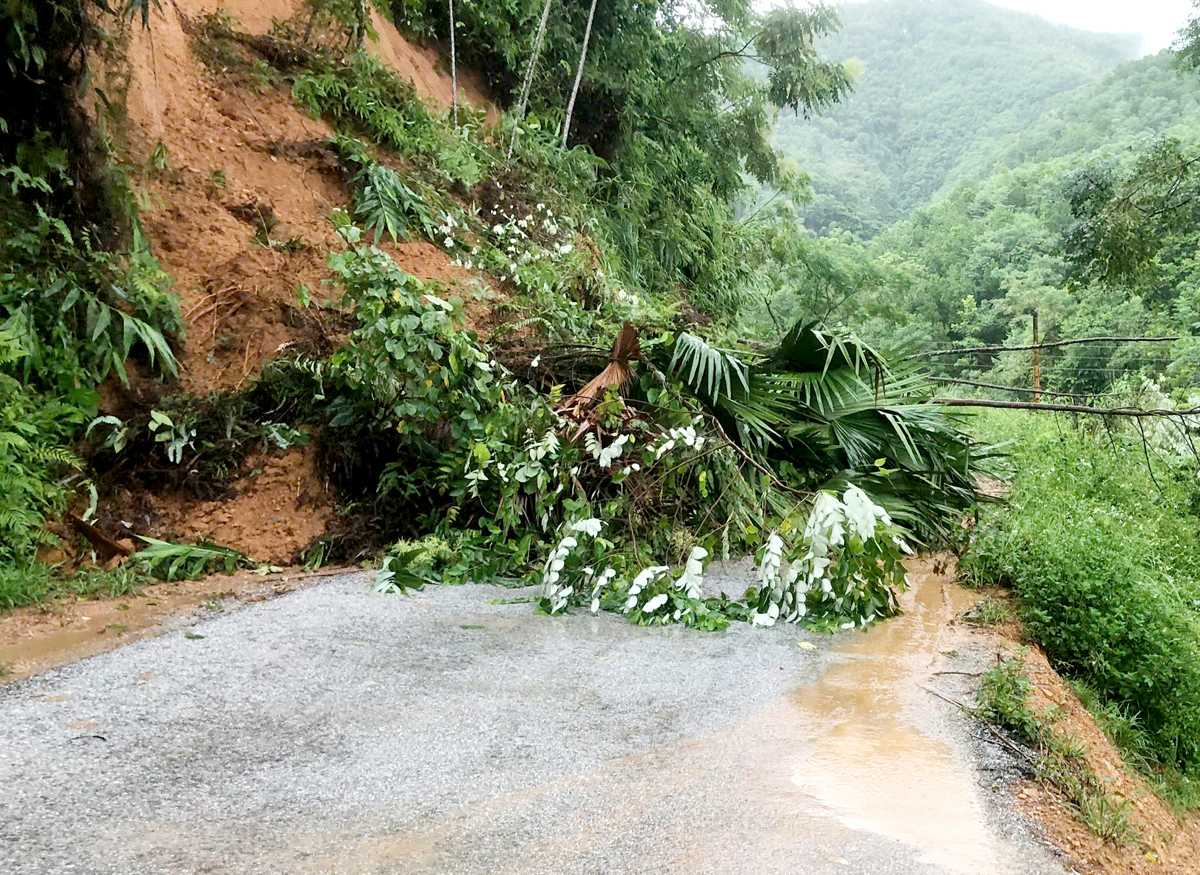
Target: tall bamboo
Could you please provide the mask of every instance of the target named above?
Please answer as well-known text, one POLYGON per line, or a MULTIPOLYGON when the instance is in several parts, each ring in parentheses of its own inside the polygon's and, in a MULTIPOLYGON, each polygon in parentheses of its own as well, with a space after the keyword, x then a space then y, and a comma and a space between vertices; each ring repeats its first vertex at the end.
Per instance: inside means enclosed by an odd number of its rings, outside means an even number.
POLYGON ((588 47, 597 0, 592 0, 587 21, 580 59, 577 71, 562 128, 562 146, 565 150, 567 145, 570 126, 573 110, 580 85, 588 47))
POLYGON ((512 135, 510 141, 507 158, 511 160, 520 123, 523 118, 534 73, 544 37, 552 0, 546 0, 532 50, 530 59, 522 85, 512 135))

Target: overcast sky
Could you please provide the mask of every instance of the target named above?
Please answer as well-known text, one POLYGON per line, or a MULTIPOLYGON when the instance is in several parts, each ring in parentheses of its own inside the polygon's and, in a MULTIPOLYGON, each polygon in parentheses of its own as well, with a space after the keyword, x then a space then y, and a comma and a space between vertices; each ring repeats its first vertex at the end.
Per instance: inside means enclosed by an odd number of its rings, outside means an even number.
POLYGON ((989 0, 997 5, 1039 15, 1049 20, 1079 28, 1096 31, 1138 33, 1144 37, 1143 51, 1151 54, 1169 46, 1175 40, 1175 33, 1190 16, 1192 5, 1190 0, 989 0))
POLYGON ((1190 0, 989 0, 997 5, 1039 15, 1051 21, 1087 30, 1107 32, 1134 33, 1143 35, 1143 52, 1153 53, 1169 46, 1175 40, 1175 33, 1190 16, 1192 5, 1190 0))

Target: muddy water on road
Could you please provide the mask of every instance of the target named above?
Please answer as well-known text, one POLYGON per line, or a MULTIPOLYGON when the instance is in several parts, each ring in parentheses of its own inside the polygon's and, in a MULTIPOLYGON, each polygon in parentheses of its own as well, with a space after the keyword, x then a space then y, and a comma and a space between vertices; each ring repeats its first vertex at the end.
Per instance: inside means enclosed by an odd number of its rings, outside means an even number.
POLYGON ((582 859, 637 860, 636 870, 674 873, 895 871, 1007 875, 1031 873, 1011 847, 998 847, 974 785, 976 775, 958 729, 945 721, 954 708, 923 689, 966 630, 951 621, 978 598, 933 572, 932 559, 911 564, 912 590, 901 598, 904 616, 843 637, 831 652, 834 663, 815 684, 798 688, 757 716, 722 731, 680 740, 613 760, 559 780, 477 800, 407 828, 348 843, 332 857, 316 852, 315 871, 514 873, 591 871, 582 859), (940 738, 957 738, 957 751, 940 738))
POLYGON ((835 651, 849 659, 831 668, 817 684, 797 690, 792 697, 798 723, 808 728, 808 754, 792 775, 795 784, 827 806, 845 825, 885 835, 920 849, 927 859, 952 870, 984 875, 997 871, 984 813, 977 798, 973 773, 947 744, 927 734, 929 710, 948 708, 921 687, 963 633, 951 621, 978 600, 978 595, 958 587, 933 570, 932 560, 915 560, 910 566, 911 591, 900 599, 906 614, 846 639, 835 651))

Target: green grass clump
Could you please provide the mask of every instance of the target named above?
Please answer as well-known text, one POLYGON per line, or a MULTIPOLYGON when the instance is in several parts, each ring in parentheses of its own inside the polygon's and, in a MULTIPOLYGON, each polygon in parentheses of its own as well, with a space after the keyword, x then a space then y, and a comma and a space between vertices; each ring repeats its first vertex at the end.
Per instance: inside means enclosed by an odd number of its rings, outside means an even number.
POLYGON ((22 565, 10 564, 0 564, 0 610, 9 610, 40 601, 50 593, 52 588, 52 572, 47 566, 39 564, 22 565))
POLYGON ((991 627, 1000 625, 1012 619, 1013 613, 1006 601, 989 596, 963 614, 963 619, 969 624, 981 627, 991 627))
POLYGON ((7 611, 41 602, 51 598, 115 598, 135 594, 142 586, 156 582, 134 564, 126 564, 111 570, 89 567, 82 568, 73 574, 66 575, 40 562, 0 565, 0 611, 7 611))
POLYGON ((1136 718, 1144 739, 1143 759, 1188 774, 1200 764, 1200 629, 1192 604, 1199 595, 1194 571, 1200 567, 1200 527, 1191 507, 1191 485, 1160 470, 1154 484, 1137 447, 1041 421, 1000 424, 1015 440, 1010 503, 985 517, 961 566, 966 579, 978 584, 1010 586, 1017 597, 1026 630, 1063 674, 1086 682, 1098 700, 1136 718))
POLYGON ((1039 715, 1028 704, 1031 687, 1020 660, 1010 658, 1002 662, 983 676, 974 714, 992 724, 1011 731, 1038 751, 1035 769, 1040 778, 1058 788, 1066 797, 1069 805, 1094 834, 1112 842, 1130 842, 1137 839, 1137 832, 1127 820, 1131 800, 1116 797, 1091 767, 1086 759, 1088 751, 1086 744, 1075 736, 1057 731, 1054 725, 1058 717, 1057 706, 1052 706, 1039 715))

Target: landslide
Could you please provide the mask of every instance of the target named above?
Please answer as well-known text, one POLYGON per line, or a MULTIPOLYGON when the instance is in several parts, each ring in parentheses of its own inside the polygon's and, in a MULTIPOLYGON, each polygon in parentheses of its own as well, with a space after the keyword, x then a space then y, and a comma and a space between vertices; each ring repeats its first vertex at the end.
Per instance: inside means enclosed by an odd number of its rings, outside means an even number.
MULTIPOLYGON (((128 388, 111 379, 103 388, 102 413, 128 418, 161 406, 162 398, 180 393, 199 399, 246 388, 273 357, 289 354, 327 355, 348 331, 347 321, 328 297, 326 258, 340 242, 328 218, 333 210, 349 206, 350 196, 328 142, 334 130, 295 107, 287 83, 276 77, 254 77, 255 53, 241 45, 214 46, 204 23, 219 9, 223 24, 252 38, 269 34, 278 21, 305 20, 302 0, 175 0, 153 16, 149 29, 133 28, 127 44, 111 50, 98 76, 111 92, 124 92, 125 120, 118 145, 128 166, 145 169, 135 181, 142 226, 152 252, 172 279, 187 330, 178 347, 180 375, 176 386, 134 376, 128 388)), ((169 475, 147 490, 148 479, 119 472, 102 482, 101 524, 110 531, 189 541, 209 540, 276 564, 298 563, 305 548, 325 534, 334 519, 335 494, 319 470, 316 446, 311 442, 279 452, 249 453, 218 494, 192 489, 169 475)), ((425 99, 447 106, 452 100, 450 80, 435 49, 414 46, 374 12, 366 49, 411 82, 425 99)), ((385 246, 403 270, 423 279, 434 278, 451 287, 488 278, 465 269, 427 241, 416 241, 385 246)), ((467 100, 496 116, 477 79, 468 74, 458 80, 467 100)))

